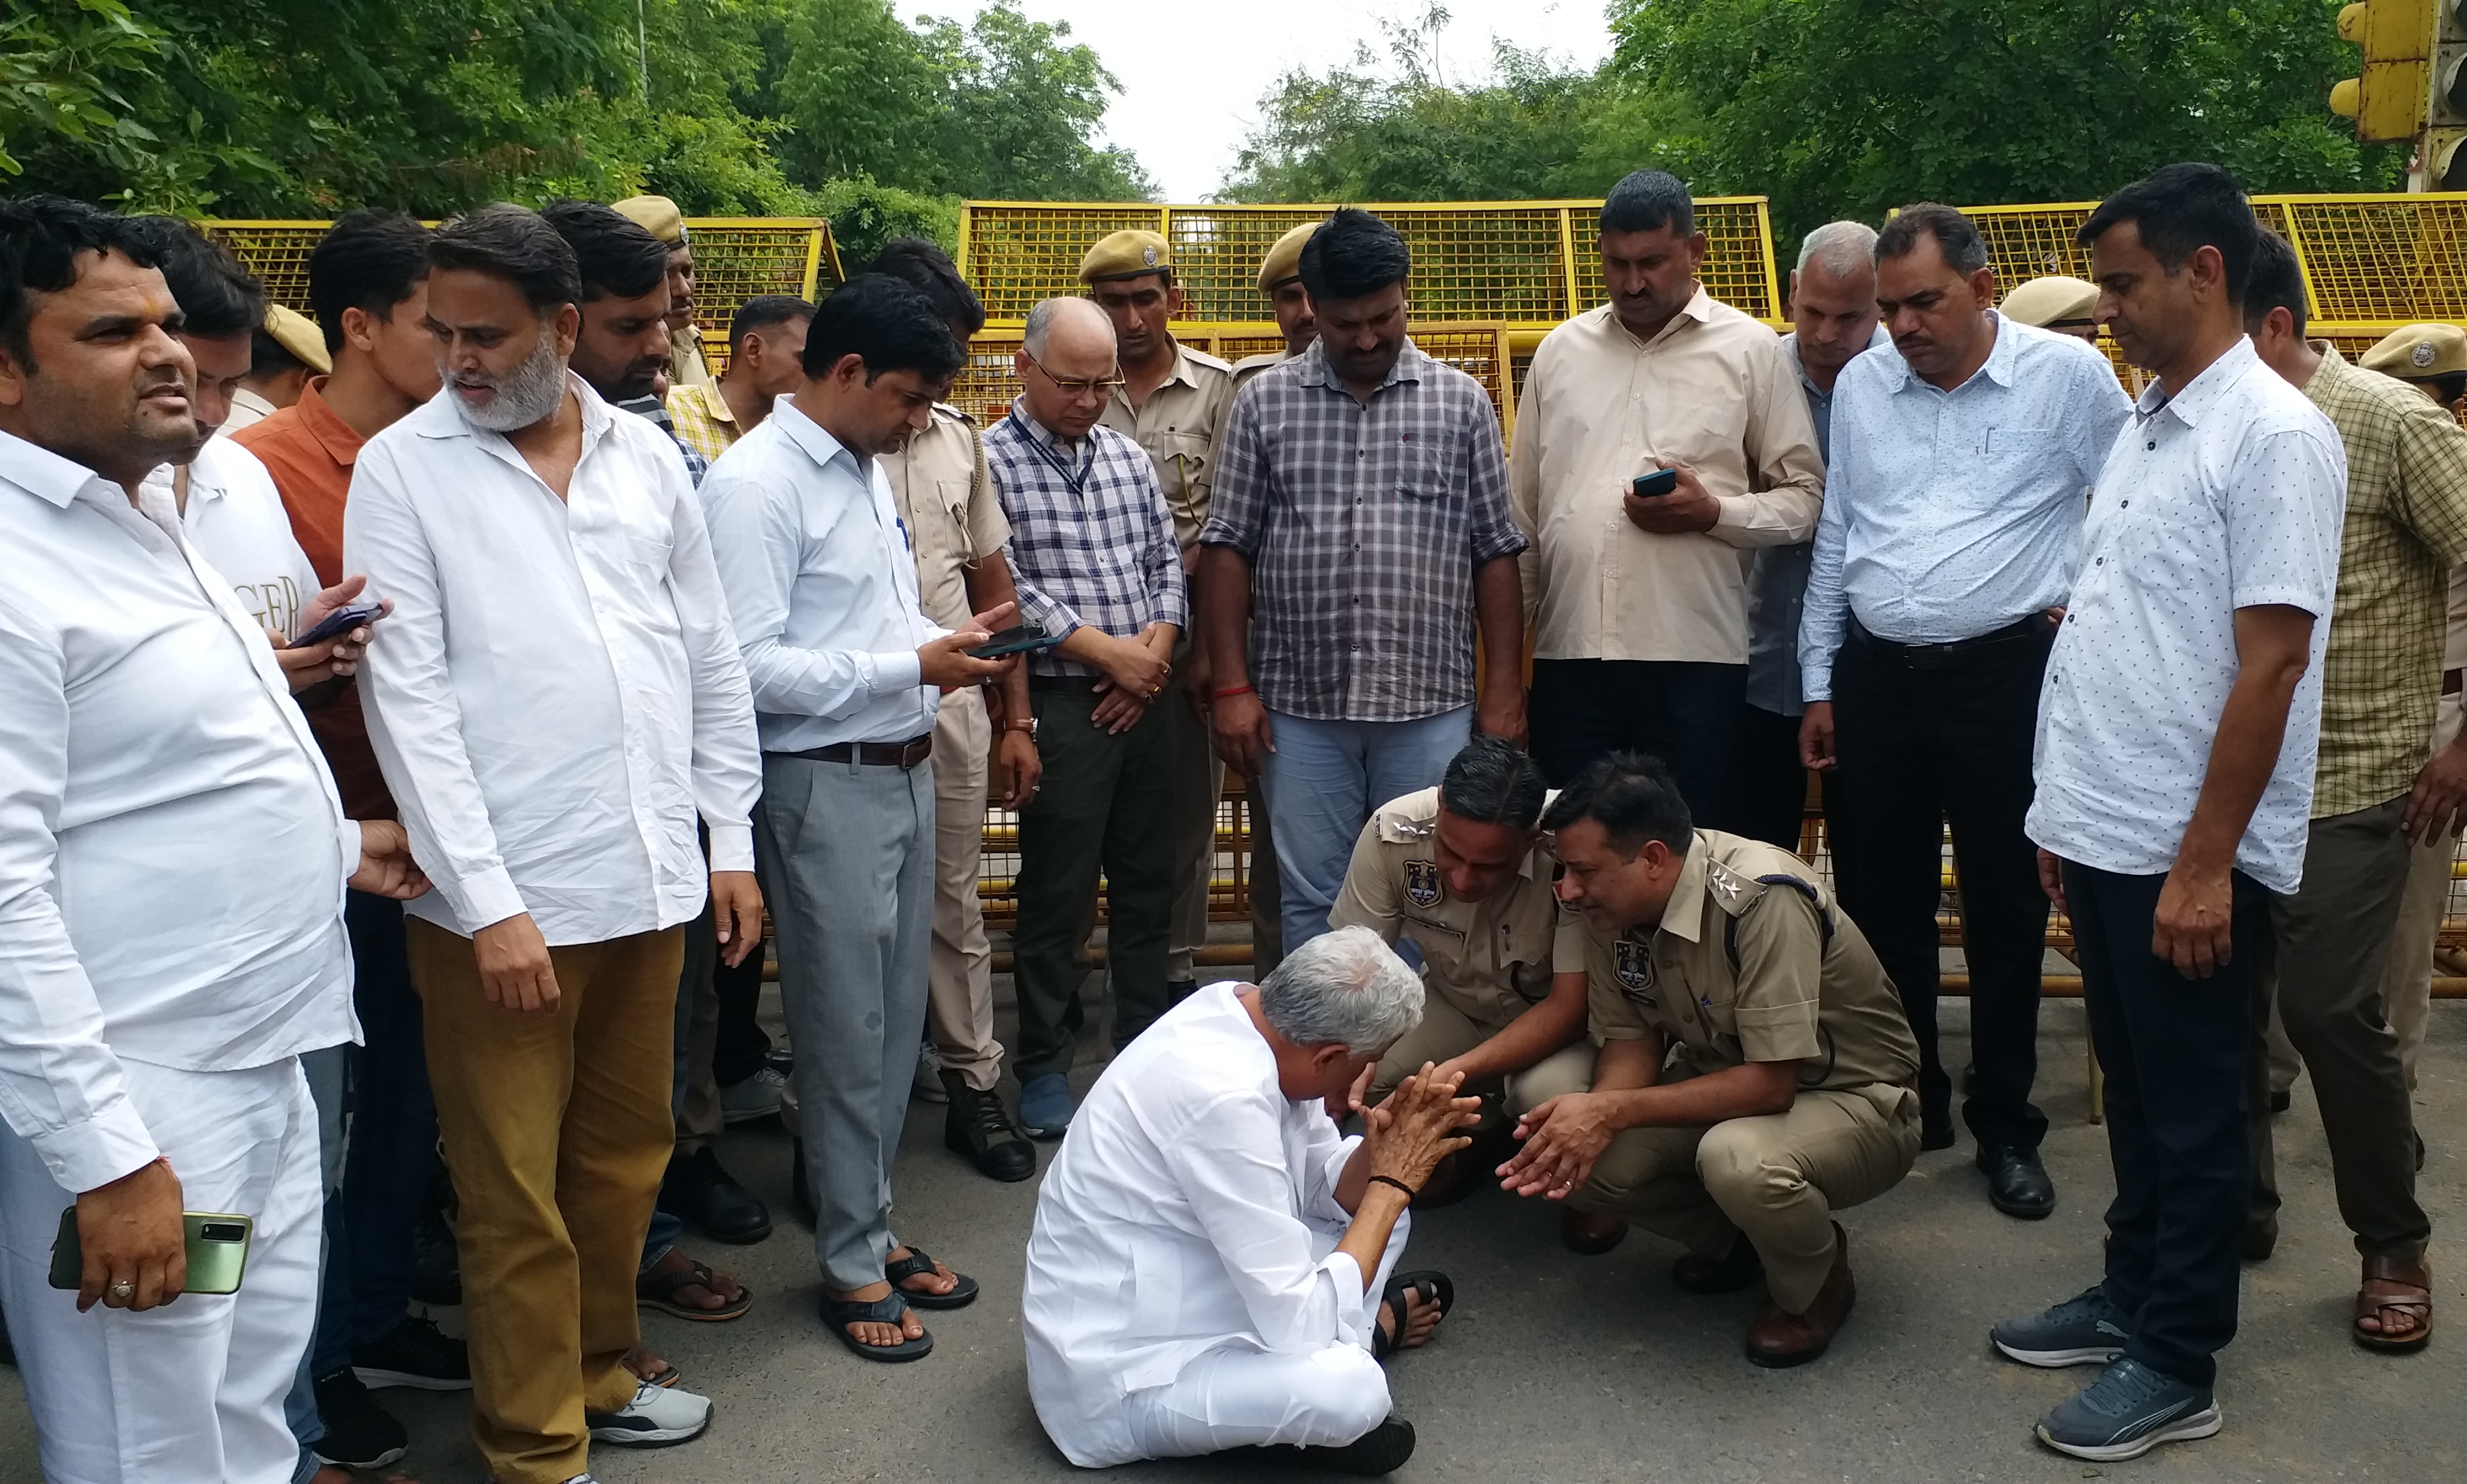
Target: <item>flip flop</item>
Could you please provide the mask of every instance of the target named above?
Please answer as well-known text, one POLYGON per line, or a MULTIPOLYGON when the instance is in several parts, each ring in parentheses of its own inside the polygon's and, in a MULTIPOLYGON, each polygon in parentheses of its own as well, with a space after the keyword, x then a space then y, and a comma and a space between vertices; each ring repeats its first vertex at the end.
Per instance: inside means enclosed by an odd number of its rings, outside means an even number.
POLYGON ((972 1303, 980 1293, 980 1285, 970 1276, 954 1273, 955 1287, 946 1294, 904 1289, 903 1282, 907 1277, 935 1274, 937 1266, 934 1259, 920 1248, 911 1246, 909 1258, 885 1263, 885 1278, 912 1307, 924 1310, 955 1310, 972 1303))
MULTIPOLYGON (((1392 1275, 1382 1293, 1382 1302, 1394 1315, 1397 1328, 1401 1331, 1406 1321, 1408 1307, 1406 1297, 1409 1291, 1417 1295, 1426 1303, 1437 1303, 1442 1320, 1452 1309, 1455 1297, 1453 1283, 1446 1274, 1436 1270, 1418 1270, 1392 1275)), ((1374 1358, 1383 1360, 1399 1347, 1387 1334, 1376 1327, 1374 1312, 1372 1334, 1372 1350, 1374 1358)))
POLYGON ((696 1261, 686 1268, 655 1277, 647 1274, 637 1277, 637 1306, 653 1308, 681 1318, 698 1322, 723 1322, 739 1318, 750 1310, 755 1294, 752 1289, 740 1285, 736 1299, 718 1309, 705 1309, 684 1304, 674 1296, 685 1287, 701 1286, 718 1293, 713 1270, 696 1261))
POLYGON ((851 1351, 863 1359, 885 1363, 899 1363, 919 1360, 931 1352, 934 1342, 930 1333, 893 1346, 876 1346, 861 1342, 849 1332, 847 1325, 857 1322, 900 1323, 910 1308, 895 1286, 892 1293, 882 1299, 870 1302, 835 1299, 826 1294, 822 1301, 823 1316, 834 1335, 851 1351))

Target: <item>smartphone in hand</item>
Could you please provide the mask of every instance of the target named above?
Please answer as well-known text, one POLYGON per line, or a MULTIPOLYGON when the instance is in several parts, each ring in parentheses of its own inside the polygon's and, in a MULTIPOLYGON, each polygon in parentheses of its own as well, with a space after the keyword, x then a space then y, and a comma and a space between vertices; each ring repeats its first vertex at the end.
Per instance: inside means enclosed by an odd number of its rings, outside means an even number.
POLYGON ((384 610, 380 601, 348 605, 334 611, 308 631, 291 641, 286 648, 305 648, 332 640, 381 617, 384 610))
POLYGON ((1677 486, 1678 477, 1676 468, 1662 468, 1635 478, 1632 483, 1632 493, 1639 498, 1655 498, 1672 494, 1677 486))
POLYGON ((969 656, 982 660, 995 660, 1014 654, 1048 649, 1062 641, 1051 635, 1039 624, 1031 622, 1014 626, 992 636, 985 644, 967 650, 969 656))

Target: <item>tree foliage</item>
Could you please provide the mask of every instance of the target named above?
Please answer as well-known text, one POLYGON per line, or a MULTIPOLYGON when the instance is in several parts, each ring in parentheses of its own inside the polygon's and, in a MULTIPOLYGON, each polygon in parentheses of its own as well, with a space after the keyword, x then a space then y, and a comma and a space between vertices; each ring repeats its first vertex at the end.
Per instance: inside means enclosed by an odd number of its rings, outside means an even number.
POLYGON ((1066 27, 1030 21, 1007 0, 996 0, 966 27, 941 19, 903 25, 887 0, 148 0, 134 13, 123 0, 11 0, 0 25, 0 171, 36 188, 142 208, 255 216, 321 215, 357 205, 394 206, 435 217, 487 198, 609 197, 646 189, 674 196, 690 214, 849 213, 853 236, 872 242, 904 230, 954 235, 957 196, 1143 195, 1154 189, 1133 157, 1096 140, 1115 79, 1066 27))

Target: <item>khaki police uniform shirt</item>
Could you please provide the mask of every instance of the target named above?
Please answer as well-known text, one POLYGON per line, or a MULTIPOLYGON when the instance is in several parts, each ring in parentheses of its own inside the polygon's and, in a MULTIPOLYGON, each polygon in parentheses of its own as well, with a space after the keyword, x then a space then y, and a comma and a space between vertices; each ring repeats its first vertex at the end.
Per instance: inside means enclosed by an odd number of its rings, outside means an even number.
POLYGON ((974 423, 957 408, 936 403, 927 427, 914 434, 901 451, 878 457, 896 500, 917 567, 919 604, 926 618, 943 629, 959 630, 973 614, 962 569, 1004 549, 1011 533, 985 465, 974 423))
POLYGON ((1452 899, 1437 865, 1435 843, 1439 790, 1431 788, 1394 799, 1374 812, 1358 839, 1343 887, 1328 915, 1331 929, 1358 925, 1379 932, 1392 945, 1400 934, 1413 938, 1425 958, 1425 986, 1493 1035, 1547 995, 1558 961, 1581 962, 1583 925, 1558 904, 1553 889, 1554 862, 1547 843, 1537 841, 1518 869, 1491 897, 1475 903, 1452 899))
POLYGON ((1287 350, 1277 350, 1248 356, 1233 364, 1232 372, 1234 387, 1237 393, 1242 385, 1259 372, 1292 358, 1287 350))
POLYGON ((1232 403, 1234 386, 1232 367, 1221 359, 1176 344, 1176 365, 1168 377, 1135 412, 1125 392, 1115 393, 1100 418, 1102 424, 1134 439, 1149 456, 1173 520, 1177 544, 1186 553, 1191 550, 1207 518, 1215 439, 1232 403))
POLYGON ((1916 1075, 1919 1054, 1897 996, 1867 940, 1799 856, 1767 843, 1718 832, 1698 829, 1660 924, 1612 934, 1586 928, 1577 958, 1560 960, 1562 970, 1582 966, 1588 974, 1590 1028, 1596 1042, 1660 1036, 1696 1075, 1753 1062, 1798 1060, 1802 1089, 1843 1091, 1877 1083, 1907 1084, 1916 1075))
POLYGON ((669 371, 672 386, 708 385, 715 380, 709 367, 699 327, 692 325, 671 331, 669 371))

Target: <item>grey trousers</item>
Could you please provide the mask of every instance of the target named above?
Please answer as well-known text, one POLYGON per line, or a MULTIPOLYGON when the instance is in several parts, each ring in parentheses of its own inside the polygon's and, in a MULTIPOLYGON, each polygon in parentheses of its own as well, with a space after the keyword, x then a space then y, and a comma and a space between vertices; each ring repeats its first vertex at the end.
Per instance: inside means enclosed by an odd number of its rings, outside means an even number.
POLYGON ((893 1246, 891 1180, 925 1022, 936 845, 934 775, 930 760, 913 769, 821 762, 766 753, 763 796, 756 817, 758 865, 779 944, 783 1006, 791 1037, 807 1175, 817 1206, 815 1252, 827 1288, 845 1293, 884 1281, 884 1264, 893 1246))
POLYGON ((2273 897, 2256 978, 2249 1072, 2249 1134, 2253 1169, 2249 1220, 2272 1222, 2279 1205, 2267 1097, 2269 1070, 2265 1038, 2274 999, 2288 1039, 2311 1073, 2331 1155, 2337 1203, 2362 1254, 2420 1255, 2430 1231, 2430 1220, 2415 1194, 2413 1113, 2397 1039, 2384 1017, 2383 989, 2388 956, 2409 874, 2409 846, 2397 831, 2405 796, 2370 808, 2310 821, 2302 884, 2294 896, 2273 897))

